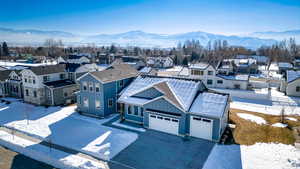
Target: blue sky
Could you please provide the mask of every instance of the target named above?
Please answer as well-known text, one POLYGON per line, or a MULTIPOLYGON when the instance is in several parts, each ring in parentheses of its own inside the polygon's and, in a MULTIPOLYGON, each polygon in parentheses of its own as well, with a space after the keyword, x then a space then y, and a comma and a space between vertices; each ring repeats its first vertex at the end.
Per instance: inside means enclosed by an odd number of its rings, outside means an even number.
POLYGON ((247 33, 257 31, 282 31, 296 29, 300 29, 300 0, 199 0, 9 0, 1 2, 0 9, 0 27, 24 29, 58 30, 81 34, 113 33, 117 33, 135 30, 140 30, 155 33, 165 33, 169 34, 196 31, 202 31, 223 34, 236 34, 247 33))

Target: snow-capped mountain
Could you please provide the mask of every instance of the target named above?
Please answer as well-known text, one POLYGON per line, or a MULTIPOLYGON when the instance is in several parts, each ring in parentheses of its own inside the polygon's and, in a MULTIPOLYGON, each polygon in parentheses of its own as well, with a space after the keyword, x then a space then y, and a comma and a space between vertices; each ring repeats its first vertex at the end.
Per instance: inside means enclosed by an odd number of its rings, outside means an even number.
MULTIPOLYGON (((6 41, 9 43, 17 45, 40 45, 44 43, 46 39, 52 38, 55 39, 61 39, 64 44, 71 45, 79 45, 92 43, 98 45, 110 45, 113 43, 123 46, 157 47, 166 48, 172 47, 176 47, 179 42, 183 42, 187 40, 199 40, 201 44, 205 46, 209 41, 220 40, 227 40, 230 45, 239 46, 244 46, 250 48, 255 48, 259 47, 263 45, 271 45, 275 43, 277 39, 275 38, 269 38, 266 36, 261 36, 268 33, 256 33, 250 34, 246 36, 228 36, 222 35, 203 32, 192 32, 177 34, 161 34, 149 33, 141 31, 131 31, 123 33, 113 34, 101 34, 90 36, 86 36, 78 35, 66 32, 58 31, 54 31, 32 30, 34 29, 26 30, 18 30, 12 29, 0 28, 0 41, 6 41)), ((299 32, 292 32, 286 31, 285 35, 290 37, 294 36, 298 36, 299 32)), ((267 34, 275 34, 270 32, 267 34)))
POLYGON ((261 38, 266 39, 266 38, 269 39, 282 40, 291 38, 295 38, 298 43, 300 42, 300 30, 289 30, 291 31, 276 32, 272 31, 264 32, 256 32, 249 34, 248 35, 248 36, 253 37, 261 38))

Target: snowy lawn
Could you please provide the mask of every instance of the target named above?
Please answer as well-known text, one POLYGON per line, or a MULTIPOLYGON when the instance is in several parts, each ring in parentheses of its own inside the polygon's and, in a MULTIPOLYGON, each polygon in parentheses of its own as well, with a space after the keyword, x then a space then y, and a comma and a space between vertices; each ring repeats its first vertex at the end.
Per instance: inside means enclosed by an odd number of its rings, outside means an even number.
POLYGON ((261 117, 250 114, 244 113, 237 113, 238 116, 244 119, 249 120, 258 124, 267 124, 266 120, 261 117))
POLYGON ((12 135, 3 131, 0 131, 0 144, 11 149, 15 151, 23 154, 31 158, 51 165, 57 168, 68 168, 91 169, 103 169, 108 168, 107 163, 94 161, 81 157, 77 155, 68 154, 64 152, 53 149, 50 150, 49 147, 37 144, 34 142, 26 140, 22 138, 16 136, 12 136, 12 135))
POLYGON ((0 124, 10 127, 39 138, 83 152, 105 159, 109 160, 137 139, 138 135, 136 133, 104 126, 102 124, 114 117, 100 120, 82 116, 77 114, 75 111, 76 106, 62 107, 52 107, 46 108, 39 106, 35 106, 17 101, 13 101, 10 105, 0 104, 0 124))
POLYGON ((300 150, 295 148, 295 147, 290 145, 270 143, 271 144, 263 143, 257 143, 251 146, 237 145, 216 145, 210 154, 205 164, 204 165, 203 169, 242 169, 240 168, 247 169, 296 169, 300 168, 300 150))
POLYGON ((281 127, 282 128, 287 127, 287 124, 280 123, 276 123, 271 125, 274 127, 281 127))

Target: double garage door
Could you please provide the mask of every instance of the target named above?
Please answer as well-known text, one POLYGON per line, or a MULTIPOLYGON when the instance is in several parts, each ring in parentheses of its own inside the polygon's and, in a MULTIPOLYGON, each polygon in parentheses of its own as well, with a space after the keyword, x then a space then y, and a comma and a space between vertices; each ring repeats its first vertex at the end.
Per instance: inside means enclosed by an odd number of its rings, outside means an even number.
POLYGON ((212 140, 213 124, 213 120, 211 119, 198 117, 196 116, 191 116, 190 123, 190 135, 194 137, 210 140, 212 140))
POLYGON ((168 133, 178 135, 179 125, 179 119, 175 118, 165 117, 160 115, 154 114, 150 114, 149 112, 149 128, 152 129, 157 130, 168 133))

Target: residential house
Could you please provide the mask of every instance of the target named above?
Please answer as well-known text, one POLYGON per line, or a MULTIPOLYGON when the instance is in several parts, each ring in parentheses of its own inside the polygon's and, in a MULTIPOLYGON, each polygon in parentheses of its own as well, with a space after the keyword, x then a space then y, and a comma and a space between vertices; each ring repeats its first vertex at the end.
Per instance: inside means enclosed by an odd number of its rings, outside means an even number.
POLYGON ((3 97, 7 96, 11 97, 22 98, 23 96, 22 86, 22 82, 20 72, 19 70, 3 70, 5 71, 0 71, 0 96, 3 97))
POLYGON ((139 71, 141 75, 157 75, 157 70, 153 69, 155 68, 149 67, 145 67, 140 70, 139 71))
POLYGON ((148 57, 147 60, 147 66, 153 67, 156 68, 169 68, 174 66, 174 62, 172 58, 170 57, 148 57))
POLYGON ((224 62, 218 67, 222 70, 217 70, 215 67, 210 64, 201 62, 203 63, 190 64, 189 69, 189 78, 196 79, 200 79, 207 87, 212 88, 216 88, 237 89, 244 89, 244 90, 248 89, 249 81, 249 74, 237 74, 233 73, 234 66, 231 63, 233 62, 224 62))
POLYGON ((138 75, 138 71, 129 65, 125 64, 116 64, 118 65, 113 65, 107 69, 102 71, 98 71, 90 72, 82 76, 78 80, 80 86, 80 90, 77 94, 77 103, 78 111, 83 114, 96 117, 103 117, 113 113, 116 113, 117 111, 116 103, 118 95, 122 89, 123 89, 138 75))
POLYGON ((70 63, 66 63, 66 70, 68 73, 68 78, 73 81, 76 82, 76 78, 77 79, 83 75, 89 72, 98 71, 99 71, 103 70, 107 68, 106 66, 98 66, 98 65, 94 63, 88 64, 84 64, 70 63))
POLYGON ((300 57, 296 57, 293 61, 293 63, 294 69, 299 70, 300 70, 300 57))
POLYGON ((221 94, 208 90, 200 80, 196 80, 170 77, 163 77, 142 75, 137 78, 126 88, 122 91, 118 101, 118 110, 121 115, 122 120, 124 120, 142 125, 143 127, 168 133, 181 136, 190 136, 215 141, 219 141, 224 131, 228 121, 229 101, 229 95, 225 94, 221 94))
POLYGON ((56 65, 52 65, 32 67, 28 69, 21 71, 22 77, 24 100, 26 102, 38 105, 57 105, 66 104, 72 102, 74 102, 76 98, 73 93, 77 90, 78 86, 72 81, 67 78, 67 73, 65 70, 65 65, 60 64, 56 65))
POLYGON ((291 63, 287 62, 278 62, 277 65, 278 63, 279 74, 283 74, 284 76, 286 73, 286 71, 291 70, 293 70, 293 65, 291 63))
POLYGON ((280 91, 284 92, 289 96, 300 96, 300 71, 288 70, 286 74, 286 77, 282 82, 280 87, 280 91))
POLYGON ((70 55, 66 57, 59 57, 57 60, 58 63, 64 63, 79 64, 86 64, 91 62, 89 58, 86 56, 82 55, 78 55, 72 54, 74 55, 70 55))

